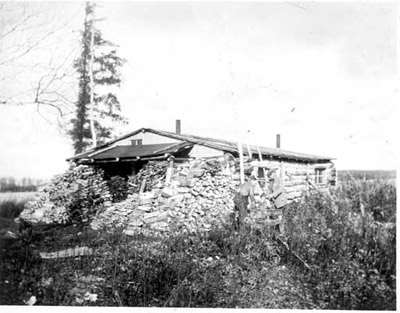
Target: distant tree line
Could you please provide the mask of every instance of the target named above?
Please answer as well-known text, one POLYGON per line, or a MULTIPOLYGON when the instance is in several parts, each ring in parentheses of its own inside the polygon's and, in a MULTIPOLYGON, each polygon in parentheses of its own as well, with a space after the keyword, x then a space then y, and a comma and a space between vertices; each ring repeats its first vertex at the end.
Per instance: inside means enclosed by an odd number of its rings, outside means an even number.
POLYGON ((18 180, 13 177, 0 177, 0 192, 18 192, 33 191, 37 191, 37 187, 44 184, 46 182, 42 179, 33 179, 29 177, 25 177, 21 179, 18 179, 18 180))
POLYGON ((353 179, 358 180, 379 180, 396 179, 396 171, 394 170, 338 170, 338 178, 340 181, 351 180, 353 179))

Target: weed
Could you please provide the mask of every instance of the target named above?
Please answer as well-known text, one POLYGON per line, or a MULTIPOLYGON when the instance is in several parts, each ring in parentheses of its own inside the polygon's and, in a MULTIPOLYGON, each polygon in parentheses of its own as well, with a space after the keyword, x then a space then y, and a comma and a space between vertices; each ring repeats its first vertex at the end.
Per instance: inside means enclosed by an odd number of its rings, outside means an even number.
POLYGON ((395 220, 396 195, 394 186, 381 183, 357 182, 347 183, 336 189, 330 197, 322 195, 315 195, 306 198, 302 201, 291 205, 286 215, 287 228, 290 236, 292 249, 302 256, 313 269, 301 278, 311 285, 315 298, 323 308, 334 309, 395 309, 396 294, 395 289, 395 278, 396 268, 395 263, 396 235, 395 224, 387 222, 395 220), (378 204, 382 214, 376 215, 376 209, 378 204))

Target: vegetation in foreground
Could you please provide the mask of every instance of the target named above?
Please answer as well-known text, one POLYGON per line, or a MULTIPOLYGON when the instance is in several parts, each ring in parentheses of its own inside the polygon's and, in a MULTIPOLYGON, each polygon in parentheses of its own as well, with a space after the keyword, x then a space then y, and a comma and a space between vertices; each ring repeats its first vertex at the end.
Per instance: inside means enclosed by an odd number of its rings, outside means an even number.
MULTIPOLYGON (((349 309, 396 310, 395 224, 396 187, 391 184, 354 181, 336 188, 329 197, 322 195, 311 196, 298 203, 292 204, 285 213, 286 227, 291 249, 310 266, 309 270, 300 262, 276 243, 273 233, 266 231, 248 231, 245 236, 240 236, 228 227, 214 228, 209 234, 185 234, 177 230, 171 237, 163 239, 125 236, 118 228, 108 232, 96 232, 83 225, 76 225, 35 228, 31 236, 15 239, 3 235, 0 241, 1 257, 0 304, 22 304, 32 296, 36 297, 38 305, 142 306, 173 307, 225 307, 311 309, 349 309), (38 252, 49 252, 70 248, 77 246, 87 246, 93 249, 93 255, 64 259, 41 259, 38 252)), ((13 213, 0 213, 10 222, 9 229, 17 226, 12 224, 13 213)))
POLYGON ((368 180, 370 181, 375 180, 383 181, 384 180, 395 180, 396 178, 396 171, 394 170, 339 170, 338 173, 338 180, 341 181, 356 181, 361 180, 365 181, 368 180))
POLYGON ((307 197, 301 202, 292 204, 286 214, 286 225, 291 247, 296 252, 311 266, 311 270, 301 273, 301 280, 313 291, 313 295, 321 308, 331 309, 384 310, 396 310, 396 188, 393 184, 382 181, 367 182, 369 181, 352 180, 342 184, 334 191, 330 197, 320 194, 311 197, 307 197))

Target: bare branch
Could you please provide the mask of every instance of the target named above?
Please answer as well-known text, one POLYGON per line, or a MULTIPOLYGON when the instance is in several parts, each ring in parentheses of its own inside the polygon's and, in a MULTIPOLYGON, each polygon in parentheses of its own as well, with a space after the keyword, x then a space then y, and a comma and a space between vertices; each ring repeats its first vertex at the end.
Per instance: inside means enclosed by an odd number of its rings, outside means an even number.
MULTIPOLYGON (((0 1, 1 15, 10 14, 10 23, 0 34, 0 81, 3 85, 0 91, 9 93, 0 95, 0 105, 36 105, 36 111, 46 121, 54 120, 59 124, 73 112, 74 104, 72 100, 77 97, 76 73, 73 68, 73 60, 79 48, 78 40, 71 50, 67 52, 64 47, 60 49, 63 36, 59 36, 66 28, 70 34, 68 27, 71 21, 81 11, 83 4, 71 14, 65 18, 54 20, 54 23, 43 19, 48 17, 41 15, 37 7, 18 4, 7 5, 0 1), (36 12, 27 13, 32 7, 36 12), (39 58, 44 55, 49 57, 39 58), (8 8, 8 12, 3 11, 8 8)), ((72 35, 70 40, 74 39, 72 35)))
POLYGON ((15 25, 8 31, 2 34, 0 34, 0 39, 2 39, 11 34, 15 32, 23 30, 24 29, 19 29, 28 22, 31 18, 35 16, 34 14, 26 16, 20 23, 19 23, 15 25))

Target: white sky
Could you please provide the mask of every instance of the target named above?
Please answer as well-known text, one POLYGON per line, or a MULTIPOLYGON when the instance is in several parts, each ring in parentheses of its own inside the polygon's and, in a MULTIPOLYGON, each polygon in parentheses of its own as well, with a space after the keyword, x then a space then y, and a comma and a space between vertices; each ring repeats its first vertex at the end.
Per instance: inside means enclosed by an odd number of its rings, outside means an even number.
MULTIPOLYGON (((275 135, 280 132, 282 149, 335 157, 337 169, 397 169, 396 149, 397 133, 397 53, 396 2, 349 2, 321 3, 303 2, 299 4, 262 2, 223 2, 176 3, 102 2, 97 15, 107 17, 101 24, 105 37, 119 45, 119 55, 127 59, 123 72, 124 82, 119 91, 119 98, 130 124, 121 132, 128 132, 143 127, 174 131, 175 119, 181 119, 183 133, 236 140, 240 137, 245 141, 271 147, 275 147, 275 135)), ((19 176, 48 177, 63 171, 66 166, 65 159, 73 154, 68 138, 42 120, 31 106, 0 107, 0 176, 19 176)), ((77 32, 83 25, 83 4, 79 2, 54 3, 46 18, 73 16, 67 30, 60 36, 65 44, 59 44, 52 50, 62 52, 77 51, 78 39, 77 32)), ((23 83, 10 81, 2 86, 0 80, 0 92, 9 91, 23 83)))

